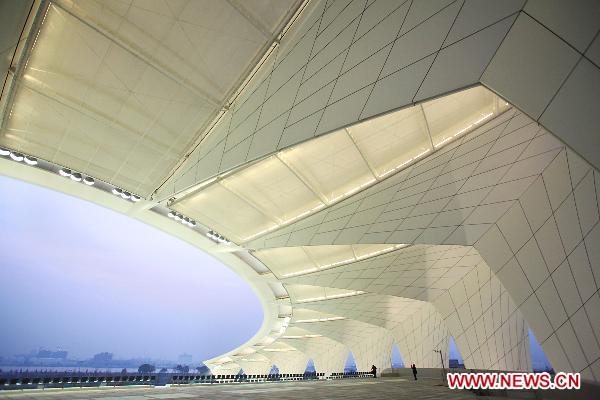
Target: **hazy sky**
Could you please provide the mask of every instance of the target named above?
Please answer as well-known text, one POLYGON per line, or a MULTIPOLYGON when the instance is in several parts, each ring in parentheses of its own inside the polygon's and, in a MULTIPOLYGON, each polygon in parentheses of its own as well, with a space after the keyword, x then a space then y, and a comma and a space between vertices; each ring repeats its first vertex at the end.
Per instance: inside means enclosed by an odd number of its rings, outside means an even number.
POLYGON ((216 356, 237 347, 256 333, 263 320, 262 307, 249 286, 231 270, 207 254, 176 238, 128 217, 88 202, 37 186, 0 176, 0 305, 2 312, 0 327, 0 355, 22 354, 41 347, 53 350, 61 346, 73 356, 86 358, 101 351, 113 352, 116 357, 150 357, 176 360, 179 354, 185 352, 193 355, 195 362, 216 356))

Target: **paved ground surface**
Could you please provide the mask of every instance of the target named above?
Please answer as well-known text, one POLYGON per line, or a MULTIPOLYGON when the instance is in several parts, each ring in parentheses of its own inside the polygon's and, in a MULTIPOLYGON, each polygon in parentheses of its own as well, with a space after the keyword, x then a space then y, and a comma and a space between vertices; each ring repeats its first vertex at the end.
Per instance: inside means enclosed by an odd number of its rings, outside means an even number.
POLYGON ((384 378, 382 379, 348 380, 305 382, 290 382, 249 384, 174 386, 163 388, 107 388, 32 390, 0 392, 0 399, 47 400, 63 399, 68 400, 108 400, 123 399, 127 400, 174 399, 253 399, 272 399, 285 400, 300 399, 304 400, 311 399, 332 400, 336 399, 353 400, 397 399, 456 400, 476 399, 477 397, 467 391, 454 391, 438 385, 440 381, 424 379, 417 382, 400 378, 384 378))

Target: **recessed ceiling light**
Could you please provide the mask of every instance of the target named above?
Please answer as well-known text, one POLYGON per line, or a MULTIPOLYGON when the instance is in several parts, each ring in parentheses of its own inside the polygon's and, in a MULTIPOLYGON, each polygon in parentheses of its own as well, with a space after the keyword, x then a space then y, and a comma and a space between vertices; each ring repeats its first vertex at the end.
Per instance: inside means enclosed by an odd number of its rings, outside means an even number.
POLYGON ((13 152, 10 153, 10 158, 11 158, 15 161, 19 162, 23 161, 24 158, 22 154, 13 152))
POLYGON ((83 183, 89 186, 91 186, 95 184, 95 180, 93 178, 89 177, 85 177, 83 180, 83 183))
POLYGON ((8 150, 1 148, 0 149, 0 155, 5 156, 11 155, 9 154, 12 153, 8 150))
POLYGON ((71 171, 70 169, 62 168, 59 170, 59 174, 64 177, 70 177, 71 175, 71 171))
POLYGON ((71 175, 71 179, 77 182, 80 182, 82 179, 82 175, 79 173, 72 173, 71 175))
POLYGON ((142 198, 136 195, 131 195, 131 200, 134 202, 139 202, 141 199, 142 198))
POLYGON ((24 156, 24 160, 26 164, 31 165, 37 165, 38 163, 37 159, 33 157, 28 156, 24 156))
POLYGON ((119 188, 113 188, 112 191, 113 194, 117 195, 121 195, 123 191, 119 188))

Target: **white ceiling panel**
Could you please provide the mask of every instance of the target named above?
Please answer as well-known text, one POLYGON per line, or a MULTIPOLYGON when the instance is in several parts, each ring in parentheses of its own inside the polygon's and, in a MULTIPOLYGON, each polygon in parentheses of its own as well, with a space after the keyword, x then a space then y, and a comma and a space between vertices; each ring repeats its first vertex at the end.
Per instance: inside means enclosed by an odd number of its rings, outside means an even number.
POLYGON ((482 86, 477 87, 446 96, 424 103, 423 108, 429 127, 433 142, 436 147, 452 139, 452 137, 463 134, 470 130, 476 125, 478 125, 491 118, 494 114, 507 108, 506 103, 499 100, 497 96, 482 86))
POLYGON ((293 316, 291 323, 294 324, 298 324, 298 326, 304 326, 301 324, 308 324, 313 323, 326 322, 329 320, 336 320, 344 318, 335 314, 327 313, 311 309, 306 308, 294 307, 294 311, 293 316))
POLYGON ((147 197, 161 184, 238 87, 300 4, 300 0, 262 1, 212 1, 84 0, 80 1, 56 0, 51 3, 36 36, 22 75, 18 75, 4 130, 0 136, 0 144, 12 149, 37 156, 147 197))
POLYGON ((427 124, 422 114, 420 105, 389 114, 352 126, 348 130, 365 156, 374 167, 378 176, 384 176, 409 162, 417 155, 431 149, 431 145, 427 130, 427 124))
POLYGON ((130 44, 137 52, 152 59, 163 68, 178 76, 189 84, 216 100, 223 100, 235 87, 243 73, 250 67, 261 50, 271 38, 265 35, 277 31, 296 4, 297 0, 235 2, 203 0, 187 1, 158 1, 136 0, 126 2, 120 1, 88 0, 70 3, 60 2, 77 15, 83 15, 93 24, 130 44))
POLYGON ((258 163, 222 180, 221 184, 240 196, 268 215, 277 219, 278 223, 284 223, 306 213, 312 209, 324 205, 315 195, 289 168, 276 157, 272 156, 258 163))
POLYGON ((287 247, 283 248, 276 248, 257 251, 252 254, 279 276, 284 276, 288 274, 308 273, 317 271, 318 269, 316 265, 309 257, 308 253, 301 247, 287 247))
POLYGON ((191 196, 187 197, 173 206, 174 209, 216 230, 234 242, 240 242, 259 231, 265 231, 277 227, 276 223, 250 204, 230 191, 220 184, 215 184, 191 196))
POLYGON ((295 171, 303 177, 308 184, 325 197, 328 203, 333 202, 348 196, 347 193, 375 182, 374 177, 365 161, 351 139, 345 131, 341 130, 315 139, 280 153, 280 157, 295 171))
POLYGON ((320 269, 327 268, 345 263, 351 262, 355 260, 353 249, 351 245, 333 245, 331 246, 308 246, 304 247, 307 252, 311 257, 316 262, 320 269))
POLYGON ((380 244, 358 244, 354 245, 328 245, 316 246, 282 247, 259 250, 252 254, 259 259, 277 275, 284 278, 307 274, 334 267, 358 261, 372 257, 405 247, 403 244, 398 245, 380 244))
POLYGON ((306 303, 322 301, 362 295, 365 292, 350 290, 318 286, 304 285, 293 284, 295 285, 286 284, 286 288, 290 294, 290 296, 295 303, 306 303))
POLYGON ((5 134, 0 139, 6 145, 82 172, 144 196, 148 196, 180 158, 195 136, 197 128, 208 118, 211 110, 204 100, 63 10, 51 5, 17 92, 5 134))

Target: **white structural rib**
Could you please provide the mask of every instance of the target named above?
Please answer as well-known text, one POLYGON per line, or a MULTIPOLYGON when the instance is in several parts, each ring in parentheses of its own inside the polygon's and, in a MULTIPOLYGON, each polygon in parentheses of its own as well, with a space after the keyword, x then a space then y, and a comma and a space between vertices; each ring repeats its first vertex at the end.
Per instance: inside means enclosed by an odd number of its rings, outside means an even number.
POLYGON ((267 39, 271 42, 276 39, 276 33, 275 35, 260 21, 253 16, 240 1, 236 0, 226 0, 229 5, 233 8, 244 18, 253 26, 267 39))

